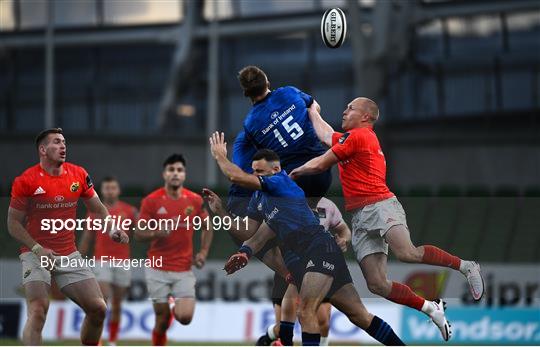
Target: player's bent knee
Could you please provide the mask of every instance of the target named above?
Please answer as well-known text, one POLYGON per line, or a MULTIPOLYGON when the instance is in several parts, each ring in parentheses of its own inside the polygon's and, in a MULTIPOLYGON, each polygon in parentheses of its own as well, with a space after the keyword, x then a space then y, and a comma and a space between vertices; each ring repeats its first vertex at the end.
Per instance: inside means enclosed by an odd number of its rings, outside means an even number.
POLYGON ((177 312, 175 309, 174 314, 174 316, 177 321, 181 324, 184 325, 188 325, 191 323, 193 316, 193 312, 177 312))
POLYGON ((28 313, 29 319, 36 323, 42 324, 43 325, 45 321, 48 309, 48 301, 46 300, 33 300, 30 304, 28 308, 28 313))
POLYGON ((192 320, 192 316, 179 316, 181 317, 176 317, 176 319, 180 324, 184 325, 188 325, 190 324, 192 320))
POLYGON ((106 316, 107 307, 105 301, 101 299, 98 299, 91 305, 86 309, 86 314, 94 320, 99 321, 104 321, 106 316))
POLYGON ((379 295, 384 295, 386 292, 388 288, 387 287, 388 285, 386 280, 374 279, 369 279, 371 280, 367 281, 367 286, 371 293, 379 295))

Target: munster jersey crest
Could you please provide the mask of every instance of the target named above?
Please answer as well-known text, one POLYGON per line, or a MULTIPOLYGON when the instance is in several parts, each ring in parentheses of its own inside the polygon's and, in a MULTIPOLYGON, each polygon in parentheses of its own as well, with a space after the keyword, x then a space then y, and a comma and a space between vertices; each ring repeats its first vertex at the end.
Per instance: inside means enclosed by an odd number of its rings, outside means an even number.
POLYGON ((193 206, 189 206, 185 209, 184 214, 187 216, 191 215, 193 213, 194 209, 194 207, 193 206))
POLYGON ((77 192, 80 186, 80 183, 78 182, 73 182, 70 187, 70 191, 73 192, 77 192))

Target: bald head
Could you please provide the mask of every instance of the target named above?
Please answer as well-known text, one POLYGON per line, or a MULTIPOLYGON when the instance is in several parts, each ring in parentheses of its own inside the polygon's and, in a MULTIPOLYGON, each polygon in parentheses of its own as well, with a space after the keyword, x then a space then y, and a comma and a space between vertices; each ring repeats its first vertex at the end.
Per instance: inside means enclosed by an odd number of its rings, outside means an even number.
POLYGON ((371 122, 374 123, 378 120, 379 116, 379 111, 378 107, 376 103, 370 99, 365 97, 359 97, 355 99, 354 98, 353 102, 362 112, 367 113, 370 117, 371 122))
POLYGON ((342 128, 346 131, 356 128, 371 126, 378 120, 379 116, 379 110, 377 104, 369 98, 362 97, 358 97, 353 100, 347 105, 347 109, 343 113, 342 128))

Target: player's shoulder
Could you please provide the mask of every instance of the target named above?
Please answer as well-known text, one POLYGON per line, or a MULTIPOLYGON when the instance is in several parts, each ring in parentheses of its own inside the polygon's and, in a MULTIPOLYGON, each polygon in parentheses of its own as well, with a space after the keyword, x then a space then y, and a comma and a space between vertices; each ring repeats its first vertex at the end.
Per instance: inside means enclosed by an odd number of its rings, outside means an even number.
POLYGON ((31 186, 39 179, 41 170, 39 164, 37 164, 28 168, 13 180, 12 185, 12 192, 18 192, 18 194, 24 194, 29 188, 31 186))
POLYGON ((281 171, 269 177, 272 179, 278 181, 287 181, 292 180, 288 175, 286 171, 282 169, 281 171))
POLYGON ((351 130, 350 132, 355 134, 355 136, 371 137, 375 137, 376 139, 376 135, 372 127, 363 127, 361 128, 356 128, 351 130))
POLYGON ((41 171, 40 165, 38 164, 37 164, 30 167, 23 171, 20 175, 15 178, 14 182, 22 182, 26 180, 34 178, 34 177, 38 176, 41 171))
POLYGON ((239 132, 235 138, 234 145, 240 145, 246 142, 247 142, 247 140, 246 136, 245 131, 243 131, 243 130, 239 132))
POLYGON ((355 128, 348 131, 342 135, 343 140, 339 139, 343 142, 348 138, 357 140, 358 139, 370 139, 374 137, 376 138, 375 134, 371 128, 369 127, 364 127, 360 128, 355 128))
POLYGON ((165 196, 165 190, 163 187, 159 187, 161 188, 158 188, 146 195, 147 196, 143 199, 151 199, 160 198, 164 196, 165 196))
POLYGON ((64 162, 66 163, 62 164, 65 170, 66 170, 69 172, 76 174, 87 174, 87 172, 82 166, 72 163, 68 162, 64 162))
POLYGON ((121 209, 128 210, 132 210, 136 208, 132 205, 124 201, 120 200, 118 201, 118 205, 121 209))
POLYGON ((118 206, 119 210, 124 211, 122 212, 129 214, 127 215, 136 216, 138 212, 138 211, 136 207, 124 201, 120 200, 118 202, 118 206))
POLYGON ((275 92, 278 93, 298 93, 301 91, 297 87, 288 85, 290 86, 284 86, 276 89, 275 92))
POLYGON ((273 175, 269 176, 260 176, 261 183, 267 188, 265 189, 275 192, 287 191, 287 188, 291 182, 293 182, 291 178, 290 178, 285 170, 281 170, 281 171, 273 175))
POLYGON ((201 201, 201 203, 203 199, 201 195, 190 190, 184 187, 183 190, 183 195, 187 198, 194 201, 201 201))

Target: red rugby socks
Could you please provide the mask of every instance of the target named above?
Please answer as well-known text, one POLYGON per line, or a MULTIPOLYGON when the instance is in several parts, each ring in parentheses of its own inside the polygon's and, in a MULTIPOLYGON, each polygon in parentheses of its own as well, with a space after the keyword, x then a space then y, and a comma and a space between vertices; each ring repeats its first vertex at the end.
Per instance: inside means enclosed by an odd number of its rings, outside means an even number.
POLYGON ((403 284, 396 282, 392 282, 392 286, 391 291, 387 298, 389 300, 393 302, 413 308, 421 311, 425 301, 426 300, 416 294, 407 286, 403 284))
POLYGON ((430 245, 424 245, 424 254, 422 259, 422 263, 447 267, 451 268, 455 270, 460 270, 461 259, 455 256, 450 254, 443 250, 437 247, 430 245))

